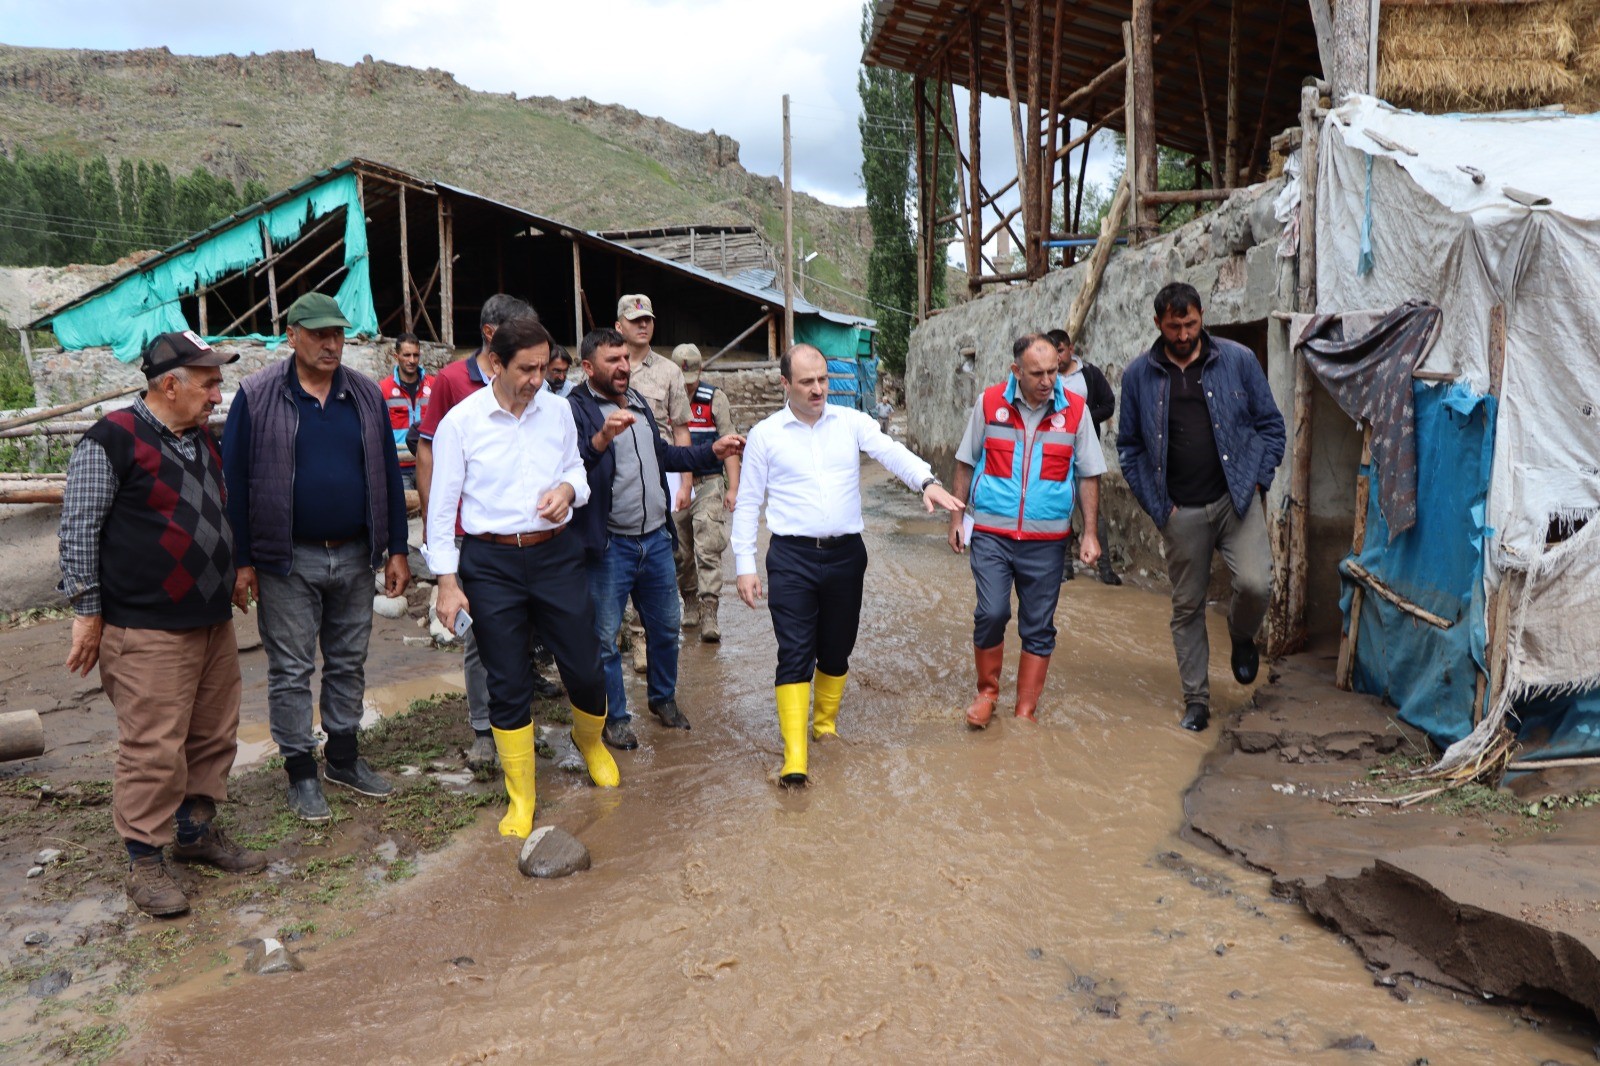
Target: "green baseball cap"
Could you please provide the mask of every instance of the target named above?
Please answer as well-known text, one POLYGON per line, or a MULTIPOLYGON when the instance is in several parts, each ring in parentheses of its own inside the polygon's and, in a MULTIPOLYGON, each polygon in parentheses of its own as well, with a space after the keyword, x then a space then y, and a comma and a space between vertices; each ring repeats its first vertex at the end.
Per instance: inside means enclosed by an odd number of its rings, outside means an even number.
POLYGON ((344 316, 334 298, 325 294, 312 292, 304 295, 293 302, 287 313, 287 324, 313 330, 317 330, 332 327, 350 328, 351 324, 344 316))

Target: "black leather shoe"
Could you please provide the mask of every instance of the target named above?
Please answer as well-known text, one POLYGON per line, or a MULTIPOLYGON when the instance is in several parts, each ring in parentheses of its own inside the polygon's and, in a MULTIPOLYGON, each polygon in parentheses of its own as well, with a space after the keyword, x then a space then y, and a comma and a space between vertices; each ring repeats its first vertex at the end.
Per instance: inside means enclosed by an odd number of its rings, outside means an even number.
POLYGON ((675 699, 670 699, 658 704, 649 704, 649 710, 657 716, 664 727, 688 730, 692 727, 677 705, 675 699))
POLYGON ((323 779, 328 782, 340 785, 367 796, 378 798, 388 796, 393 790, 393 785, 375 772, 361 758, 357 758, 350 766, 342 768, 325 762, 323 768, 323 779))
POLYGON ((288 807, 293 814, 304 821, 318 823, 328 821, 331 817, 331 811, 323 793, 321 782, 314 777, 289 782, 287 793, 288 807))
POLYGON ((564 693, 561 686, 550 681, 535 669, 532 685, 534 699, 556 699, 564 693))
POLYGON ((1240 641, 1235 639, 1232 646, 1231 665, 1234 678, 1242 685, 1252 683, 1258 675, 1259 663, 1259 652, 1253 640, 1240 641))
POLYGON ((1209 725, 1209 709, 1207 704, 1198 702, 1191 702, 1186 705, 1186 710, 1180 724, 1182 728, 1196 732, 1204 731, 1209 725))
POLYGON ((613 720, 608 718, 603 728, 602 737, 605 744, 619 750, 635 750, 638 746, 638 742, 627 720, 613 720))
POLYGON ((1099 580, 1104 584, 1112 586, 1119 586, 1123 584, 1122 580, 1109 565, 1103 565, 1099 567, 1099 580))

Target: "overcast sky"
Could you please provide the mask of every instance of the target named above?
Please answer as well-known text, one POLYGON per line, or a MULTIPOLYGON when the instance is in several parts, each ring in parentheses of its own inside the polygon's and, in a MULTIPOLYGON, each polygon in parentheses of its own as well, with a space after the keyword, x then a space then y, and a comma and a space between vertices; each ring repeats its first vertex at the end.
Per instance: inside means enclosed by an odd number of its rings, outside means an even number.
MULTIPOLYGON (((248 5, 215 0, 123 0, 115 2, 0 0, 0 40, 13 45, 99 49, 166 46, 176 53, 201 55, 313 48, 319 57, 351 65, 367 54, 398 64, 446 69, 471 89, 527 95, 580 96, 623 105, 697 131, 715 130, 739 140, 743 165, 756 174, 782 174, 781 100, 790 94, 796 187, 835 204, 861 204, 858 80, 861 0, 380 0, 286 0, 248 5)), ((1015 172, 1004 104, 992 99, 986 106, 982 152, 986 184, 993 188, 1015 172)), ((1110 153, 1098 149, 1091 175, 1101 177, 1110 153)))

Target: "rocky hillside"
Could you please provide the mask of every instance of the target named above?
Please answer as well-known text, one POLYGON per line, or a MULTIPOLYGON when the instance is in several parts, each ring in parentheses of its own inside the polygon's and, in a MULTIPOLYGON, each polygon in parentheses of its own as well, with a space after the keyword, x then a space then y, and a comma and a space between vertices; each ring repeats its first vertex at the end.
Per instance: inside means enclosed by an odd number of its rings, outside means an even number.
MULTIPOLYGON (((701 222, 751 223, 782 242, 781 182, 749 173, 739 162, 739 143, 724 134, 691 131, 626 108, 589 101, 481 93, 462 86, 449 71, 418 69, 366 59, 352 67, 319 59, 310 51, 200 57, 174 55, 165 48, 116 52, 0 47, 0 148, 157 160, 185 169, 201 162, 236 184, 257 177, 276 189, 333 162, 354 156, 370 158, 593 229, 701 222)), ((808 268, 813 277, 859 290, 864 288, 870 233, 863 210, 835 208, 802 194, 796 198, 796 235, 823 255, 808 268)))

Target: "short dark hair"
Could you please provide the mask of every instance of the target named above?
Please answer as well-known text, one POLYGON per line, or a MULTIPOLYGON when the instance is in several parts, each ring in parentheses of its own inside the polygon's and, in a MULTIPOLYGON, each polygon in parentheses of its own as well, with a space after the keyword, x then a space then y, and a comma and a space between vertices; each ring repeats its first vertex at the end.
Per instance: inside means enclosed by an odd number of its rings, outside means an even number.
POLYGON ((395 339, 395 349, 398 350, 401 345, 409 343, 416 344, 420 347, 420 341, 417 335, 413 332, 407 331, 399 334, 395 339))
POLYGON ((483 327, 492 326, 499 327, 516 318, 532 318, 535 322, 539 322, 539 316, 532 306, 522 299, 507 294, 501 293, 493 295, 486 300, 480 311, 480 331, 483 327))
POLYGON ((516 317, 499 324, 489 346, 490 353, 503 367, 508 365, 517 352, 543 345, 552 345, 552 339, 537 317, 531 314, 516 317))
POLYGON ((1166 316, 1169 312, 1182 315, 1190 310, 1201 311, 1202 307, 1200 295, 1194 286, 1184 282, 1171 282, 1160 289, 1154 299, 1154 308, 1157 319, 1166 316))
POLYGON ((600 327, 592 330, 584 336, 580 344, 580 357, 582 361, 590 361, 597 350, 602 347, 611 347, 626 346, 626 340, 620 332, 612 327, 600 327))
MULTIPOLYGON (((819 355, 824 354, 813 345, 801 342, 793 344, 781 355, 779 368, 781 377, 785 380, 792 381, 791 369, 793 355, 802 350, 812 351, 819 355)), ((823 357, 826 362, 826 356, 823 357)))
POLYGON ((1048 335, 1036 332, 1021 335, 1013 344, 1013 362, 1019 361, 1028 349, 1037 343, 1043 343, 1049 346, 1054 350, 1056 346, 1048 335))
POLYGON ((560 362, 570 367, 572 361, 570 354, 564 346, 552 343, 549 361, 551 365, 560 362))
POLYGON ((1049 331, 1045 334, 1046 338, 1057 348, 1073 346, 1073 341, 1069 334, 1063 329, 1054 329, 1049 331))

